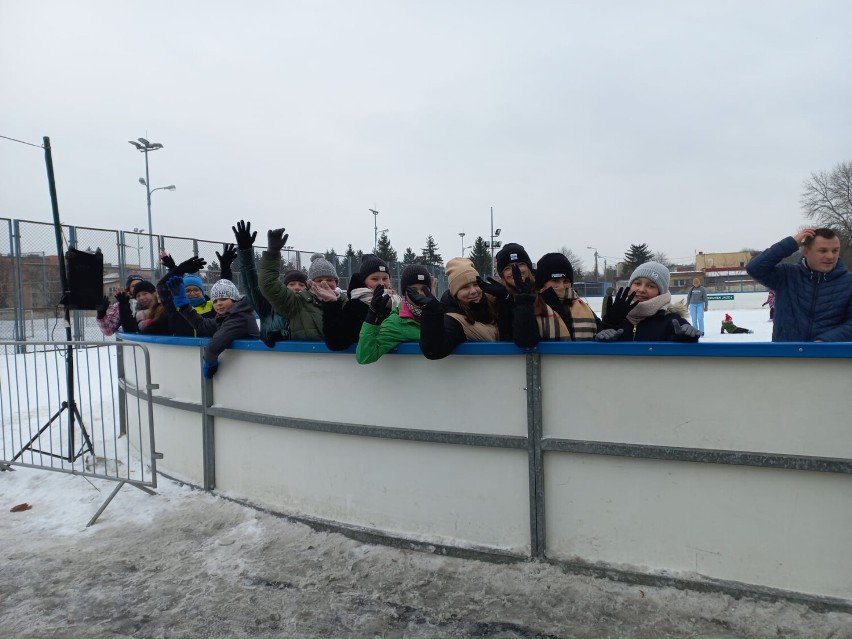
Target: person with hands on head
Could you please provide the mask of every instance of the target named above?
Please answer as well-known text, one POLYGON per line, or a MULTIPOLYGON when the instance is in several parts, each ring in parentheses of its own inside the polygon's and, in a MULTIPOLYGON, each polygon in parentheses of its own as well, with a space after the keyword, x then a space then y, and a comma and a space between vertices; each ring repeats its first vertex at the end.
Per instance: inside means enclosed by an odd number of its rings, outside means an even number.
POLYGON ((603 327, 601 321, 585 301, 581 300, 573 288, 573 268, 567 257, 561 253, 548 253, 540 258, 536 264, 535 279, 538 292, 534 307, 537 332, 542 341, 584 341, 593 340, 595 336, 603 327))
POLYGON ((685 318, 689 312, 683 303, 671 304, 671 295, 669 291, 670 274, 668 268, 662 264, 651 261, 640 265, 632 273, 629 282, 629 289, 620 288, 602 321, 604 328, 595 336, 595 340, 603 342, 616 341, 668 341, 696 343, 700 336, 699 330, 689 324, 685 318))
POLYGON ((334 266, 322 257, 313 258, 308 271, 308 280, 315 285, 314 289, 323 299, 319 298, 309 287, 297 293, 284 284, 279 277, 281 265, 281 252, 289 236, 283 228, 269 230, 267 234, 267 249, 263 254, 260 261, 258 282, 261 293, 275 311, 288 320, 292 339, 296 340, 319 341, 323 340, 323 316, 322 307, 323 301, 341 298, 345 301, 345 294, 337 294, 338 277, 334 266))
POLYGON ((179 311, 187 323, 193 327, 197 336, 210 338, 204 349, 203 356, 202 374, 206 378, 212 378, 219 368, 219 358, 223 351, 228 348, 235 339, 257 339, 259 335, 254 310, 249 301, 241 296, 236 286, 229 280, 218 280, 211 288, 211 297, 217 314, 214 319, 200 317, 181 296, 182 282, 180 276, 175 276, 170 279, 168 284, 176 305, 180 304, 179 311))
POLYGON ((805 228, 793 236, 784 238, 746 264, 746 272, 758 282, 775 292, 775 307, 772 342, 825 342, 852 341, 852 275, 840 258, 840 238, 833 230, 826 228, 805 228), (801 248, 802 258, 795 264, 785 264, 781 261, 801 248))
MULTIPOLYGON (((277 312, 266 298, 262 294, 259 286, 258 269, 255 261, 254 244, 258 232, 251 230, 251 223, 241 220, 232 228, 236 241, 236 247, 235 254, 239 262, 241 281, 248 300, 254 309, 260 321, 260 338, 267 347, 272 348, 276 342, 290 339, 290 327, 287 318, 277 312)), ((294 271, 297 273, 305 279, 303 274, 299 271, 294 271)), ((288 278, 285 274, 285 286, 288 278)))
POLYGON ((381 284, 375 287, 361 330, 356 351, 356 361, 360 364, 371 364, 402 342, 416 342, 420 340, 422 309, 412 301, 408 292, 410 288, 415 295, 422 296, 427 292, 434 300, 436 281, 424 266, 413 264, 406 267, 401 276, 401 288, 405 295, 398 306, 390 306, 390 297, 381 284))
POLYGON ((391 308, 399 305, 400 298, 393 292, 387 262, 374 255, 365 255, 362 259, 357 278, 353 277, 347 295, 348 299, 342 301, 336 294, 332 296, 328 289, 320 289, 316 283, 312 283, 311 290, 315 296, 323 300, 323 331, 325 344, 332 351, 345 350, 358 341, 364 321, 371 309, 385 317, 390 313, 391 308), (386 307, 384 311, 372 307, 384 298, 386 307), (378 287, 382 287, 382 294, 377 298, 374 294, 378 287))
POLYGON ((445 268, 449 289, 443 297, 443 302, 439 302, 430 291, 419 291, 411 285, 405 292, 409 302, 421 312, 421 333, 419 342, 421 350, 428 359, 441 359, 450 354, 458 345, 467 341, 497 341, 499 334, 497 323, 497 311, 493 297, 482 290, 477 282, 478 274, 470 259, 458 257, 448 261, 445 268))

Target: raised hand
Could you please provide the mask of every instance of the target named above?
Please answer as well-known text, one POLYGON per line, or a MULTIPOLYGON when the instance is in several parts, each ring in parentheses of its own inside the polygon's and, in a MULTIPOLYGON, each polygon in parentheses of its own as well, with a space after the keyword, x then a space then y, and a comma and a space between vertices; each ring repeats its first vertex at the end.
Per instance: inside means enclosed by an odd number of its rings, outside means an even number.
POLYGON ((390 296, 385 293, 385 289, 383 285, 379 284, 374 288, 368 311, 365 318, 365 322, 376 325, 381 324, 390 314, 391 309, 389 308, 390 296))
POLYGON ((234 244, 226 244, 223 253, 216 252, 216 255, 219 260, 220 266, 222 271, 230 270, 230 266, 237 259, 237 251, 234 244))
POLYGON ((595 341, 606 342, 617 341, 623 333, 623 329, 603 329, 595 335, 595 341))
POLYGON ((276 229, 272 229, 267 231, 267 247, 269 252, 274 253, 280 253, 281 249, 286 245, 289 235, 285 232, 286 228, 280 228, 276 229))
POLYGON ((487 281, 478 276, 476 279, 476 283, 484 293, 491 295, 499 300, 505 300, 509 295, 508 290, 504 285, 496 281, 492 277, 488 276, 487 281))
POLYGON ((96 318, 101 319, 105 317, 108 308, 110 304, 110 300, 107 296, 103 296, 101 303, 96 307, 96 318))
POLYGON ((234 233, 238 249, 247 249, 252 248, 257 234, 257 231, 252 232, 250 222, 245 222, 241 220, 231 229, 234 233))
POLYGON ((523 279, 521 272, 517 264, 512 264, 511 269, 512 269, 513 279, 517 293, 515 297, 515 303, 523 305, 532 305, 535 301, 535 296, 532 287, 532 283, 530 279, 523 279))
POLYGON ((202 269, 206 266, 206 260, 199 257, 192 257, 180 263, 174 270, 175 273, 179 275, 195 273, 202 269))
POLYGON ((630 292, 626 287, 620 287, 602 320, 606 324, 610 326, 619 326, 627 317, 628 313, 636 307, 640 302, 634 300, 635 296, 635 292, 630 292))
POLYGON ((186 295, 183 277, 179 276, 171 276, 166 282, 166 286, 172 295, 174 306, 179 309, 183 306, 191 304, 186 295))
POLYGON ((691 341, 696 338, 700 337, 700 331, 695 327, 687 323, 681 323, 676 319, 672 319, 673 329, 676 341, 678 340, 691 341))
POLYGON ((170 253, 169 253, 164 250, 159 251, 160 263, 168 269, 174 268, 176 264, 173 258, 170 253))
POLYGON ((129 303, 130 297, 129 293, 123 289, 115 292, 115 299, 121 304, 125 303, 129 303))
POLYGON ((405 293, 408 299, 412 304, 430 313, 437 313, 441 311, 441 304, 430 291, 425 291, 421 294, 415 287, 407 287, 405 293))

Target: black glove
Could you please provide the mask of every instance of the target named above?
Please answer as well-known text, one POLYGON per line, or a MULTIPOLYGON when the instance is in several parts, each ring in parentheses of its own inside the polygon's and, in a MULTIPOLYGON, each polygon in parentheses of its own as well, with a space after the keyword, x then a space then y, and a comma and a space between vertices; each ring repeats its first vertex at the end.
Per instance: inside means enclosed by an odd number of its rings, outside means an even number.
POLYGON ((476 283, 484 293, 491 295, 499 300, 505 300, 509 294, 507 288, 502 284, 496 281, 492 277, 488 277, 487 282, 480 277, 476 277, 476 283))
POLYGON ((277 229, 272 229, 267 232, 267 248, 270 253, 280 253, 281 249, 286 245, 289 235, 285 233, 285 228, 279 228, 277 229))
POLYGON ((115 297, 119 304, 129 304, 130 296, 127 292, 123 291, 119 291, 115 293, 115 297))
POLYGON ((522 305, 529 305, 535 303, 535 295, 532 289, 532 283, 530 279, 523 279, 519 268, 517 264, 512 264, 511 268, 517 293, 515 297, 515 303, 522 305))
POLYGON ((174 260, 170 253, 163 253, 160 258, 160 263, 168 269, 173 269, 176 265, 174 260))
POLYGON ((226 244, 223 253, 216 252, 216 255, 219 260, 221 271, 229 271, 232 264, 237 259, 237 251, 234 244, 226 244))
POLYGON ((390 314, 390 308, 387 307, 391 297, 385 293, 385 289, 383 285, 379 284, 374 288, 372 298, 369 304, 369 308, 364 321, 374 325, 380 325, 390 314))
POLYGON ((427 290, 421 293, 414 287, 407 287, 405 293, 411 303, 429 313, 440 313, 442 309, 440 302, 432 295, 431 291, 427 290))
POLYGON ((195 273, 205 267, 207 261, 202 258, 198 257, 192 257, 182 262, 173 269, 174 275, 181 275, 191 273, 195 273))
POLYGON ((687 323, 681 323, 676 319, 672 319, 675 339, 677 341, 680 339, 686 341, 691 341, 695 338, 700 337, 700 331, 695 327, 687 323))
POLYGON ((105 316, 108 308, 110 304, 110 300, 107 296, 103 296, 102 301, 96 308, 96 319, 103 319, 105 316))
POLYGON ((629 312, 637 306, 639 302, 634 300, 635 296, 635 292, 629 293, 628 288, 620 287, 608 309, 606 314, 602 319, 604 323, 610 326, 620 326, 625 320, 629 312))
POLYGON ((241 219, 235 227, 231 227, 236 239, 237 247, 240 249, 249 249, 253 246, 257 233, 257 232, 251 232, 251 228, 250 222, 245 222, 241 219))

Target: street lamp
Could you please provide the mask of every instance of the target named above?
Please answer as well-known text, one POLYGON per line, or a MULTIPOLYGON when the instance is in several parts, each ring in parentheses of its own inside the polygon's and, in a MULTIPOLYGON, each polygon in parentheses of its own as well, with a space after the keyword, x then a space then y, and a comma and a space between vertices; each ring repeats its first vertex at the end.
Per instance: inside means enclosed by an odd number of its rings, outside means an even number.
POLYGON ((597 249, 591 246, 587 246, 587 250, 593 250, 594 252, 595 265, 594 269, 595 277, 595 282, 599 281, 598 261, 599 255, 597 249))
POLYGON ((375 254, 377 247, 378 234, 377 223, 377 217, 379 213, 377 210, 372 209, 368 209, 374 216, 374 249, 373 253, 375 254))
POLYGON ((167 187, 161 187, 151 190, 149 186, 150 182, 149 172, 148 153, 163 148, 162 143, 151 142, 144 138, 139 137, 136 141, 130 141, 128 142, 145 155, 145 178, 140 178, 139 182, 146 187, 148 220, 148 231, 150 246, 151 269, 153 273, 155 267, 153 241, 151 206, 151 193, 156 190, 168 190, 172 191, 176 188, 173 184, 167 187))
POLYGON ((464 257, 464 251, 465 247, 464 242, 465 232, 461 232, 457 234, 460 236, 461 240, 461 247, 462 253, 461 251, 461 256, 464 257))

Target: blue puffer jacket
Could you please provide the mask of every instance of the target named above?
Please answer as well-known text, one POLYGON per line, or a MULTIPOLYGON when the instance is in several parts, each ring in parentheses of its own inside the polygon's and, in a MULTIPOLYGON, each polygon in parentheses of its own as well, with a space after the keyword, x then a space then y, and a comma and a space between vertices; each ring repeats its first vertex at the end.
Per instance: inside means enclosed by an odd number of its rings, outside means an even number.
POLYGON ((773 245, 748 263, 746 271, 758 282, 775 291, 776 299, 773 333, 773 342, 852 341, 852 275, 840 260, 830 273, 814 271, 808 267, 804 258, 797 264, 779 264, 781 260, 795 253, 799 247, 793 237, 788 237, 773 245))

